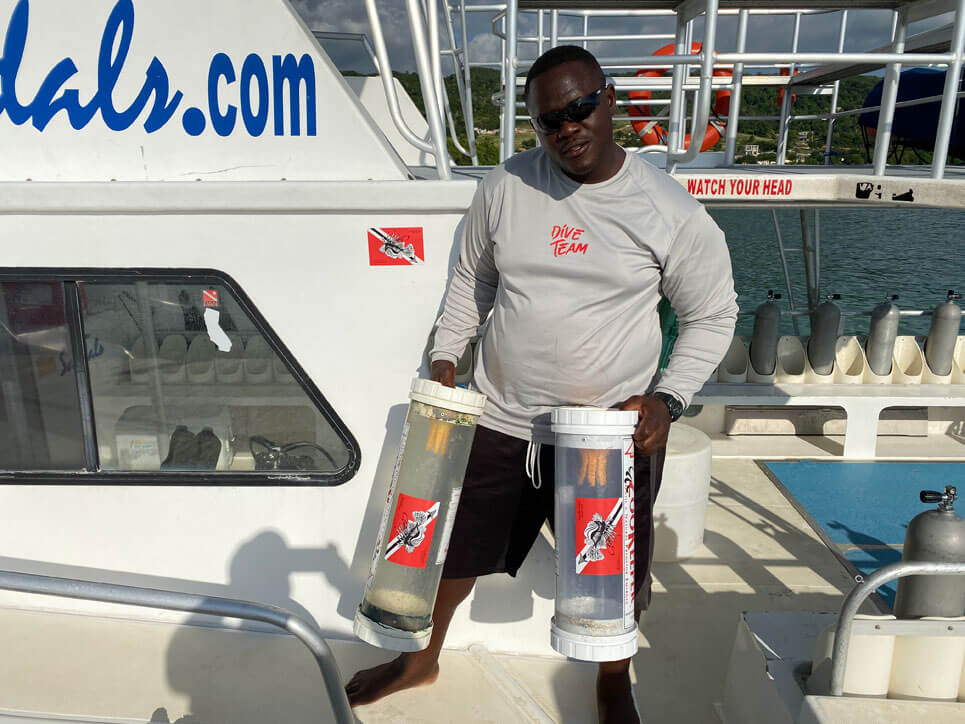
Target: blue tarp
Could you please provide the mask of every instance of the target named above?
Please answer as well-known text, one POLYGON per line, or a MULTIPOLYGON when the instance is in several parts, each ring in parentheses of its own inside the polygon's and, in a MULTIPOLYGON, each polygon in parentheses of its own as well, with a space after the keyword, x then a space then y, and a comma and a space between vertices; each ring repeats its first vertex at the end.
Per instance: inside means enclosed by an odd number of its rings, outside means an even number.
MULTIPOLYGON (((895 109, 892 132, 892 142, 898 142, 905 146, 932 151, 935 142, 941 105, 940 100, 920 105, 895 109)), ((929 68, 916 68, 901 72, 897 97, 898 102, 942 95, 947 71, 929 68)), ((958 106, 950 140, 949 152, 956 156, 965 156, 965 97, 958 100, 958 106)), ((877 130, 879 111, 871 111, 859 115, 859 124, 872 131, 877 130)), ((863 105, 867 107, 878 106, 881 102, 883 82, 879 82, 868 95, 863 105)), ((965 74, 959 82, 959 92, 965 87, 965 74)))

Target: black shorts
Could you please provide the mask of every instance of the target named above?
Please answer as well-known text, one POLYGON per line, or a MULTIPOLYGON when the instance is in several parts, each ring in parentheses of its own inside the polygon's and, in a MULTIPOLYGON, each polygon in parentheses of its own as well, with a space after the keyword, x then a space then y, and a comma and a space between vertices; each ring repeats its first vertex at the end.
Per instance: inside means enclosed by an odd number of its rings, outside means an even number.
MULTIPOLYGON (((538 535, 543 522, 548 520, 552 528, 554 513, 554 447, 541 445, 539 458, 541 485, 538 490, 525 472, 529 442, 478 425, 470 455, 443 573, 443 578, 462 578, 505 572, 515 576, 538 535)), ((636 455, 635 460, 635 582, 639 606, 645 609, 649 606, 653 541, 652 507, 661 483, 665 450, 651 457, 636 455)))

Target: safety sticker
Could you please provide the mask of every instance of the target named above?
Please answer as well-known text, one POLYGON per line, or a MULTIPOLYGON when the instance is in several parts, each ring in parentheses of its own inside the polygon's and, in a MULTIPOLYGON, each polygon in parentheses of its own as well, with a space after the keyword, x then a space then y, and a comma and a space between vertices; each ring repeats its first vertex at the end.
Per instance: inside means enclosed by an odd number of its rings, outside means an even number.
POLYGON ((397 502, 391 528, 391 537, 386 548, 385 559, 401 565, 416 568, 425 568, 427 563, 436 521, 438 517, 440 505, 438 501, 425 500, 400 493, 397 502))
POLYGON ((631 439, 626 442, 623 458, 623 511, 627 523, 623 528, 623 546, 625 552, 623 558, 624 609, 624 629, 629 629, 634 625, 635 617, 635 514, 634 443, 631 439))
POLYGON ((624 501, 622 496, 613 498, 575 498, 576 563, 576 573, 586 575, 603 575, 622 574, 624 569, 624 548, 623 517, 624 501))
POLYGON ((455 488, 452 492, 447 512, 439 548, 435 563, 437 565, 444 563, 447 554, 456 515, 461 494, 461 488, 455 488))
POLYGON ((368 246, 370 266, 409 266, 421 264, 425 261, 423 235, 423 227, 404 227, 394 228, 383 227, 368 229, 368 246))
POLYGON ((409 426, 407 421, 403 427, 396 461, 387 493, 378 535, 366 584, 366 592, 373 583, 381 549, 386 534, 391 532, 387 530, 388 519, 391 511, 391 504, 395 491, 399 475, 403 454, 405 450, 409 426))
POLYGON ((202 299, 204 307, 215 307, 219 306, 218 295, 218 291, 214 289, 207 289, 202 291, 202 299))

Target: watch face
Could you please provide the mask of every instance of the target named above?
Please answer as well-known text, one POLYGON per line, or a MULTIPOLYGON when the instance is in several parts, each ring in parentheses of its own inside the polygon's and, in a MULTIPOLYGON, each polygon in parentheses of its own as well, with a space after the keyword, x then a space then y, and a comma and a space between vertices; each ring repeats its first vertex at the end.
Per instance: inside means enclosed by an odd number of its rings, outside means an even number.
POLYGON ((666 393, 657 393, 655 396, 666 404, 670 413, 671 421, 677 421, 683 412, 683 404, 673 396, 666 393))

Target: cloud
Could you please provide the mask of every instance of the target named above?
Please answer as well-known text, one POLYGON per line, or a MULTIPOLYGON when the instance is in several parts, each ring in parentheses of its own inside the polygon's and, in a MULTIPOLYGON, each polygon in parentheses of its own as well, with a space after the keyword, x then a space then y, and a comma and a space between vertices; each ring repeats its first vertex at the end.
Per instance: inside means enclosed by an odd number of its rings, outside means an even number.
MULTIPOLYGON (((364 3, 360 0, 292 0, 292 5, 311 30, 364 34, 371 40, 372 34, 364 3)), ((389 4, 382 2, 378 4, 382 29, 393 70, 411 71, 415 64, 411 49, 408 19, 404 5, 400 2, 389 4)), ((369 57, 361 45, 354 41, 324 41, 323 46, 335 64, 342 70, 350 69, 368 73, 375 72, 369 57)))
POLYGON ((469 44, 469 56, 472 62, 482 62, 497 63, 501 61, 502 49, 500 39, 492 35, 486 35, 480 34, 473 37, 469 44))

